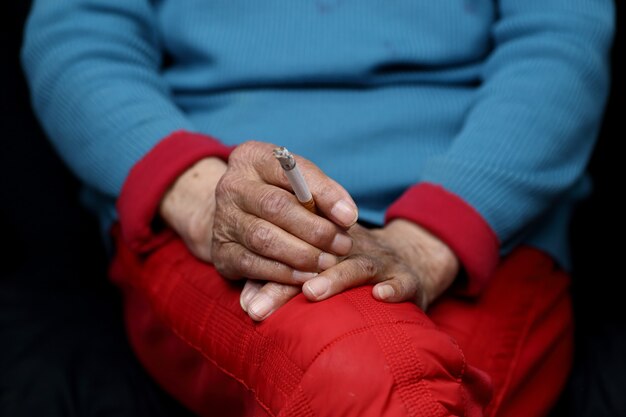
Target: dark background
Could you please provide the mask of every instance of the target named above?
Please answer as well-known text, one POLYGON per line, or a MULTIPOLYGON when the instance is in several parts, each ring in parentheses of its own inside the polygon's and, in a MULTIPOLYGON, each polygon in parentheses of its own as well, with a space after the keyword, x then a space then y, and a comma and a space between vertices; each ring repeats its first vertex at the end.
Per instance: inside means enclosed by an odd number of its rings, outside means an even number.
MULTIPOLYGON (((105 279, 105 262, 95 220, 80 207, 77 199, 78 183, 55 155, 34 118, 19 63, 19 50, 23 25, 30 2, 13 0, 0 2, 1 43, 0 152, 0 237, 4 242, 0 250, 0 361, 0 415, 10 402, 21 401, 16 390, 16 380, 27 378, 43 379, 35 363, 28 368, 20 368, 19 374, 1 371, 42 352, 45 347, 55 353, 44 361, 79 366, 69 355, 76 354, 76 348, 93 342, 99 333, 109 335, 107 340, 99 340, 82 364, 91 372, 100 372, 91 362, 101 362, 99 354, 109 358, 130 357, 130 352, 124 346, 118 297, 105 279), (10 331, 14 327, 26 328, 38 320, 41 327, 23 334, 10 331), (81 324, 89 323, 98 334, 81 331, 81 324), (65 334, 58 328, 69 325, 65 334)), ((618 199, 626 189, 620 182, 625 177, 620 168, 623 156, 618 153, 618 143, 626 139, 625 119, 624 56, 626 52, 624 2, 616 0, 618 14, 617 31, 613 51, 613 85, 599 141, 589 167, 596 186, 593 195, 578 208, 572 227, 572 244, 574 257, 573 290, 577 323, 575 367, 568 387, 554 415, 562 416, 626 416, 626 319, 624 293, 620 288, 625 277, 622 265, 625 211, 618 199)), ((131 373, 118 378, 144 380, 138 367, 131 373)), ((146 410, 137 409, 137 415, 145 415, 146 410)), ((153 415, 166 415, 164 410, 153 415)), ((39 385, 31 381, 34 390, 39 385)))
POLYGON ((0 417, 192 417, 190 413, 163 392, 145 372, 130 350, 123 326, 120 294, 106 279, 106 260, 97 222, 78 202, 79 185, 51 148, 33 115, 19 61, 22 29, 31 1, 1 0, 0 5, 0 193, 0 354, 0 417))

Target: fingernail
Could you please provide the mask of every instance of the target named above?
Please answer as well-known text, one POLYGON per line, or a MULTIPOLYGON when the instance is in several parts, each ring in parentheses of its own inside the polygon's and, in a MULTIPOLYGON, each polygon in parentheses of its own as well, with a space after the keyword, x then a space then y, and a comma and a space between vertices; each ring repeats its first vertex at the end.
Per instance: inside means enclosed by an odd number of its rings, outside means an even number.
POLYGON ((312 272, 306 272, 295 270, 294 270, 292 274, 292 277, 295 281, 300 282, 305 282, 313 278, 319 274, 312 272))
POLYGON ((330 288, 330 284, 328 278, 319 278, 310 281, 305 284, 308 288, 308 290, 315 298, 319 298, 324 295, 328 292, 330 288))
POLYGON ((349 236, 342 234, 338 233, 335 237, 331 245, 331 250, 338 254, 348 254, 351 249, 353 244, 352 240, 349 236))
POLYGON ((333 217, 345 226, 349 226, 353 225, 356 221, 358 217, 358 211, 354 205, 344 200, 340 200, 332 207, 331 212, 331 216, 333 217))
POLYGON ((337 259, 335 256, 328 253, 322 252, 319 257, 318 260, 318 266, 321 271, 325 270, 337 264, 337 259))
POLYGON ((394 296, 395 295, 395 291, 393 287, 389 285, 384 285, 377 287, 377 292, 380 299, 387 299, 394 296))
POLYGON ((249 288, 246 288, 246 290, 242 292, 241 296, 240 297, 240 304, 243 310, 247 312, 247 305, 248 307, 250 301, 256 293, 256 292, 249 288))
POLYGON ((254 315, 258 320, 262 320, 266 318, 272 311, 273 304, 271 299, 267 296, 263 294, 259 294, 251 300, 248 309, 248 313, 254 315))

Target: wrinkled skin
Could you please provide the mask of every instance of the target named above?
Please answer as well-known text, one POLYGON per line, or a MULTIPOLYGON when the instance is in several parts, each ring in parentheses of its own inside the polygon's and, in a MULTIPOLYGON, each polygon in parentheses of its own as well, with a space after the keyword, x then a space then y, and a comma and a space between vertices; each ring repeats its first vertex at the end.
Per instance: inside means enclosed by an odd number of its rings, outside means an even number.
POLYGON ((355 223, 358 217, 356 205, 345 189, 304 158, 295 157, 315 199, 318 215, 307 211, 291 193, 289 183, 272 153, 276 145, 260 142, 245 142, 234 149, 227 164, 216 158, 204 158, 182 174, 163 198, 160 209, 161 216, 181 237, 195 256, 210 263, 227 279, 248 279, 241 294, 242 308, 255 320, 262 320, 302 291, 310 301, 321 301, 354 286, 374 284, 373 297, 386 302, 412 301, 424 309, 452 283, 459 270, 459 262, 447 245, 416 224, 400 219, 392 221, 383 228, 367 229, 355 223))

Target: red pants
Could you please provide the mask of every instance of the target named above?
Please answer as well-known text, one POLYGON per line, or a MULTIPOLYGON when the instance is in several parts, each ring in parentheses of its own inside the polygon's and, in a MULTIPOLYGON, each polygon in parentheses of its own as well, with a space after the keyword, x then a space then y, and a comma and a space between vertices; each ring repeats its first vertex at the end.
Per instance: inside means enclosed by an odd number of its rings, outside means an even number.
POLYGON ((213 267, 194 258, 180 240, 171 241, 144 259, 136 256, 118 239, 118 251, 111 270, 112 279, 124 290, 127 328, 132 346, 144 366, 167 391, 200 416, 320 416, 372 417, 395 416, 545 416, 557 399, 567 377, 572 357, 572 318, 569 293, 569 279, 543 252, 521 247, 503 261, 482 297, 470 300, 445 294, 426 314, 410 303, 388 304, 373 300, 370 286, 354 289, 317 304, 309 302, 300 294, 262 323, 255 323, 240 309, 239 300, 241 285, 221 278, 213 267))

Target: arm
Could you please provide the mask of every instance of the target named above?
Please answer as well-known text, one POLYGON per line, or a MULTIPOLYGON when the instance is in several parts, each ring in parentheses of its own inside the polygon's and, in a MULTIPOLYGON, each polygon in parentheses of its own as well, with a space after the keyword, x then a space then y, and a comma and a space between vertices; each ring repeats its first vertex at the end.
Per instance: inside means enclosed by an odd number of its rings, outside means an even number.
MULTIPOLYGON (((388 209, 385 228, 371 232, 357 229, 353 235, 355 243, 353 253, 341 263, 307 282, 302 289, 309 300, 322 300, 356 285, 375 284, 373 295, 380 300, 395 301, 412 300, 424 308, 450 286, 462 265, 469 278, 465 292, 476 295, 486 285, 498 262, 500 247, 510 247, 539 218, 580 179, 592 150, 600 124, 608 91, 608 55, 612 40, 614 12, 612 0, 500 0, 497 20, 493 29, 494 49, 483 66, 482 83, 476 101, 466 118, 463 128, 446 153, 427 162, 421 174, 422 182, 410 188, 388 209)), ((249 286, 242 295, 244 310, 256 305, 272 304, 271 311, 290 297, 275 290, 265 291, 257 286, 249 286)))
POLYGON ((539 218, 581 178, 597 136, 609 87, 608 58, 613 32, 613 2, 609 0, 565 0, 533 1, 500 0, 499 17, 493 29, 494 48, 484 65, 480 90, 461 131, 448 152, 427 162, 421 176, 424 182, 409 189, 388 211, 387 219, 404 218, 422 225, 446 242, 461 260, 469 277, 468 293, 476 293, 485 285, 497 263, 499 246, 510 248, 533 222, 539 218))
MULTIPOLYGON (((34 108, 48 135, 61 155, 83 182, 116 200, 122 233, 130 248, 138 252, 150 251, 176 232, 181 236, 191 251, 201 259, 214 263, 223 275, 233 279, 245 276, 253 278, 278 277, 288 284, 299 284, 299 276, 311 276, 319 269, 336 263, 336 254, 346 254, 353 243, 341 228, 303 209, 285 189, 289 187, 272 154, 273 145, 260 143, 243 144, 234 152, 208 136, 192 133, 193 127, 171 98, 160 73, 161 49, 154 11, 149 1, 97 0, 37 0, 30 14, 22 54, 23 65, 31 88, 34 108), (159 214, 170 227, 154 234, 153 222, 159 214), (214 234, 214 215, 219 230, 214 234)), ((355 221, 356 209, 348 193, 309 163, 303 161, 321 196, 317 202, 329 218, 347 226, 355 221), (335 206, 336 201, 346 202, 348 220, 342 219, 335 206)))
POLYGON ((124 182, 126 197, 119 200, 118 212, 125 240, 136 250, 147 250, 162 241, 152 233, 151 223, 163 194, 178 175, 199 159, 210 156, 226 159, 231 150, 210 137, 189 133, 193 127, 171 98, 160 73, 162 51, 158 36, 154 13, 149 1, 95 0, 37 0, 30 11, 22 51, 22 62, 30 89, 34 109, 49 138, 68 165, 83 182, 114 200, 119 196, 124 182), (150 152, 147 162, 137 162, 150 152))
POLYGON ((39 0, 34 2, 27 24, 22 52, 22 61, 32 94, 33 107, 49 137, 61 155, 79 177, 90 186, 107 195, 117 197, 132 166, 161 140, 177 130, 193 130, 193 126, 172 102, 167 88, 160 75, 161 53, 152 6, 148 1, 96 0, 39 0))

